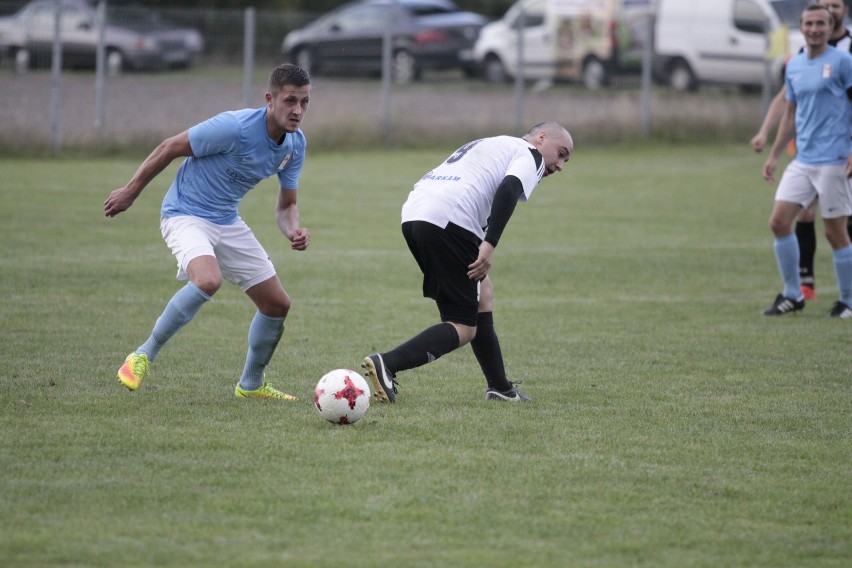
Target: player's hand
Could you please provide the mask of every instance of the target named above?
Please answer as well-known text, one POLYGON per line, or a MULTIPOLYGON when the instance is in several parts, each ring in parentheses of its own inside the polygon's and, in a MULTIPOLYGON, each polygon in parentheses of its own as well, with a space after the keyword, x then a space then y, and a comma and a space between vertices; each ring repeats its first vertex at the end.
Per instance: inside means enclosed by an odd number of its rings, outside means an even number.
POLYGON ((484 240, 480 245, 477 259, 469 265, 469 269, 467 274, 470 279, 479 281, 483 279, 487 276, 489 271, 492 266, 492 259, 494 248, 491 244, 484 240))
POLYGON ((846 172, 847 178, 852 178, 852 154, 850 154, 847 159, 846 168, 846 172))
POLYGON ((765 147, 767 141, 767 137, 761 133, 757 133, 750 141, 750 145, 755 152, 761 152, 765 147))
POLYGON ((310 237, 309 229, 303 228, 296 228, 298 229, 293 229, 287 232, 287 237, 291 242, 291 249, 294 250, 301 251, 306 250, 309 245, 310 237))
POLYGON ((770 157, 766 161, 763 167, 763 178, 767 181, 771 182, 775 180, 774 174, 776 170, 777 166, 777 159, 770 157))
POLYGON ((136 196, 133 192, 125 187, 112 191, 104 203, 105 216, 109 217, 113 217, 122 212, 127 210, 131 206, 135 200, 136 196))

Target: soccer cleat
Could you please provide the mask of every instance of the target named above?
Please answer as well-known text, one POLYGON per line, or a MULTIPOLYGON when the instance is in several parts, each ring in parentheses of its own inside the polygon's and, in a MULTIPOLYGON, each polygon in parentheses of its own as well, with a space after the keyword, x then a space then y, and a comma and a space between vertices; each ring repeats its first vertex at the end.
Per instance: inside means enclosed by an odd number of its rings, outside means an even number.
POLYGON ((394 376, 387 369, 380 354, 374 354, 366 357, 363 361, 361 366, 365 371, 365 377, 370 380, 373 386, 373 395, 378 402, 388 403, 394 403, 397 390, 396 385, 398 384, 394 376))
POLYGON ((485 398, 487 400, 507 401, 516 402, 525 402, 533 400, 516 389, 514 385, 522 382, 518 381, 514 383, 510 381, 509 383, 511 386, 508 390, 500 391, 490 388, 486 391, 485 398))
POLYGON ((843 319, 852 319, 852 307, 840 301, 837 301, 832 309, 829 313, 829 317, 843 319))
POLYGON ((817 298, 817 294, 815 289, 813 285, 809 284, 801 284, 801 291, 805 301, 812 301, 817 298))
POLYGON ((128 355, 124 363, 120 368, 117 375, 121 384, 131 391, 136 391, 149 370, 150 364, 147 354, 138 354, 134 352, 128 355))
POLYGON ((772 306, 768 307, 763 311, 763 315, 772 316, 782 315, 804 309, 805 303, 804 299, 793 299, 784 297, 781 293, 776 298, 772 306))
POLYGON ((239 384, 235 387, 235 396, 238 398, 249 398, 270 399, 274 399, 290 401, 296 401, 299 399, 292 395, 280 391, 264 382, 261 387, 255 390, 246 390, 241 388, 239 384))

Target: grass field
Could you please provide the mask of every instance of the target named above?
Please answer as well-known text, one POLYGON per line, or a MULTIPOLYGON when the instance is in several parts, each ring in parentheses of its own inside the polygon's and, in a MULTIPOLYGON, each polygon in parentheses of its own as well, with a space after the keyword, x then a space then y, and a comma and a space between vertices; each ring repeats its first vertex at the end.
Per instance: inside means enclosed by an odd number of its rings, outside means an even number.
POLYGON ((759 178, 762 158, 739 146, 662 146, 584 149, 581 145, 566 172, 544 181, 529 203, 519 206, 495 255, 496 322, 510 374, 536 402, 526 405, 486 403, 481 373, 468 347, 403 375, 397 405, 372 407, 361 423, 336 427, 320 419, 311 402, 314 383, 330 368, 356 367, 365 354, 390 348, 438 319, 433 305, 419 296, 419 273, 399 234, 399 209, 413 181, 453 150, 312 154, 303 175, 300 201, 303 223, 313 231, 310 251, 292 253, 274 225, 275 182, 268 180, 249 196, 240 211, 269 252, 294 303, 283 339, 266 375, 270 382, 301 397, 298 403, 239 401, 232 394, 245 357, 247 328, 254 310, 239 290, 227 285, 163 351, 139 391, 130 394, 117 383, 114 373, 127 354, 144 340, 167 300, 178 288, 173 261, 158 232, 158 208, 175 168, 161 175, 128 212, 110 221, 102 215, 102 203, 138 166, 138 159, 0 160, 3 174, 0 375, 0 566, 264 566, 327 567, 848 566, 852 555, 852 324, 825 318, 837 295, 828 245, 820 239, 817 268, 819 297, 800 314, 772 320, 759 314, 780 289, 767 222, 774 189, 759 178))

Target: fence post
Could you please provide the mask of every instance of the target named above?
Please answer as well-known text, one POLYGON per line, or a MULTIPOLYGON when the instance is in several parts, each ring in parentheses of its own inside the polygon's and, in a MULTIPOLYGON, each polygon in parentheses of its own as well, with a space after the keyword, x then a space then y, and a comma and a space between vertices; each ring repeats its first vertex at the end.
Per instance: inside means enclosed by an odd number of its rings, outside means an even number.
POLYGON ((647 29, 649 30, 648 35, 644 43, 643 52, 641 76, 640 111, 640 134, 642 139, 649 139, 651 131, 651 113, 650 109, 652 90, 652 76, 654 45, 654 41, 655 17, 653 13, 648 13, 646 17, 648 18, 647 29))
POLYGON ((54 35, 52 49, 52 64, 51 75, 52 79, 51 100, 51 147, 53 152, 58 152, 61 146, 61 126, 60 103, 60 94, 62 63, 61 26, 61 0, 55 0, 54 35))
POLYGON ((382 131, 382 141, 386 142, 390 139, 391 123, 391 97, 393 77, 392 61, 393 57, 393 32, 392 28, 394 23, 396 11, 396 1, 392 0, 390 8, 387 12, 387 16, 388 20, 385 25, 382 46, 382 123, 381 127, 382 131))
POLYGON ((96 49, 95 99, 95 127, 97 131, 99 140, 103 142, 105 138, 105 43, 106 9, 107 0, 99 0, 96 9, 96 28, 98 36, 98 41, 96 49))
POLYGON ((244 107, 247 108, 254 106, 253 82, 255 34, 255 7, 247 7, 244 12, 244 58, 243 65, 244 69, 243 78, 243 89, 244 107))
POLYGON ((515 127, 516 133, 520 135, 524 130, 524 30, 526 22, 525 12, 522 7, 517 21, 518 29, 517 54, 517 61, 514 86, 515 86, 515 100, 516 104, 515 117, 515 127))

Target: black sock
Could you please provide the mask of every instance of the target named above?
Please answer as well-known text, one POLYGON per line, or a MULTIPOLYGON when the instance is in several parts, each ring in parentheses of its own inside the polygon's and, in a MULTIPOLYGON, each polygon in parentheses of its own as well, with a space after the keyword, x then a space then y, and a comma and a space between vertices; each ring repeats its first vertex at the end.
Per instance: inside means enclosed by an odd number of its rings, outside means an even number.
POLYGON ((389 352, 382 354, 385 364, 389 371, 394 374, 398 372, 424 365, 435 360, 459 347, 459 338, 458 333, 452 324, 446 322, 432 326, 389 352))
POLYGON ((493 323, 493 312, 482 312, 478 314, 477 331, 475 336, 471 343, 472 350, 485 376, 489 388, 495 389, 502 392, 509 390, 511 386, 506 377, 501 348, 493 323))
POLYGON ((812 284, 814 275, 814 257, 816 249, 816 236, 814 222, 802 222, 800 221, 796 223, 795 232, 798 241, 800 253, 799 272, 803 282, 812 284))

